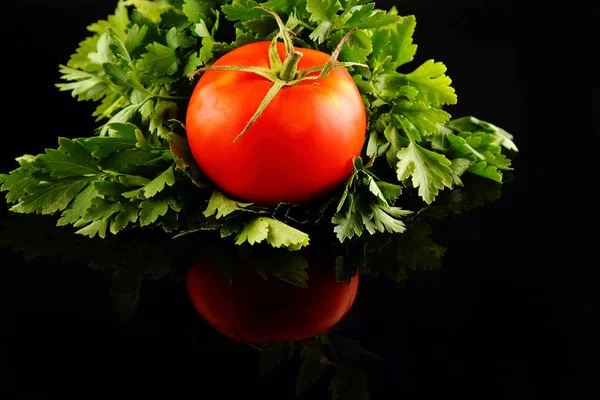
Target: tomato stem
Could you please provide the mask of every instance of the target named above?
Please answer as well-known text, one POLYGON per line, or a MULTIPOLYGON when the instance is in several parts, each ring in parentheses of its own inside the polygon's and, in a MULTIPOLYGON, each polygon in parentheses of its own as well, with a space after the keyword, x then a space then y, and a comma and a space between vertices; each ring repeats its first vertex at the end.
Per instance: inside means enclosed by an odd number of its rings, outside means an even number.
MULTIPOLYGON (((283 39, 286 51, 286 55, 280 70, 277 75, 282 80, 286 82, 292 81, 297 78, 297 66, 303 54, 295 49, 293 43, 290 33, 281 19, 278 14, 261 6, 257 6, 256 9, 260 9, 272 15, 275 19, 278 25, 280 31, 276 38, 280 37, 283 39)), ((271 44, 270 53, 270 59, 272 68, 276 66, 279 67, 280 63, 278 63, 273 59, 278 56, 276 48, 276 41, 275 38, 271 44)))
POLYGON ((294 49, 285 59, 283 64, 282 69, 279 74, 279 78, 286 82, 294 81, 297 77, 297 70, 298 64, 303 54, 299 52, 294 49))

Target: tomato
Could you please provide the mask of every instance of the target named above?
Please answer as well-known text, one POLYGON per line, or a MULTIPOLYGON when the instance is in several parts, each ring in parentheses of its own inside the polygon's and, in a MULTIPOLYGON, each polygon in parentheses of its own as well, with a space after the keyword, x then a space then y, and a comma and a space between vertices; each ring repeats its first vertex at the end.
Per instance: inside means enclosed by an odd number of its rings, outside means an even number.
MULTIPOLYGON (((263 205, 274 205, 280 202, 304 203, 325 195, 342 183, 353 169, 352 157, 359 156, 365 138, 366 126, 366 113, 360 94, 348 71, 342 67, 336 67, 326 77, 310 81, 304 81, 281 89, 241 139, 234 143, 236 137, 255 113, 273 83, 264 77, 249 72, 214 70, 206 71, 196 84, 189 102, 186 117, 187 136, 193 156, 201 169, 218 187, 237 198, 263 205)), ((239 47, 219 58, 212 66, 231 65, 269 67, 268 51, 270 42, 256 42, 239 47)), ((312 49, 296 48, 303 55, 298 64, 298 70, 325 64, 331 55, 312 49)), ((277 50, 283 61, 286 47, 278 42, 277 50)))
POLYGON ((336 282, 333 267, 312 265, 308 267, 309 280, 306 288, 297 287, 272 276, 266 281, 248 265, 241 265, 231 284, 223 273, 213 262, 203 259, 194 264, 186 278, 187 288, 192 303, 197 311, 209 324, 225 335, 235 340, 250 343, 265 343, 273 341, 296 341, 306 339, 326 331, 338 323, 351 308, 356 298, 359 280, 358 272, 349 284, 336 282))

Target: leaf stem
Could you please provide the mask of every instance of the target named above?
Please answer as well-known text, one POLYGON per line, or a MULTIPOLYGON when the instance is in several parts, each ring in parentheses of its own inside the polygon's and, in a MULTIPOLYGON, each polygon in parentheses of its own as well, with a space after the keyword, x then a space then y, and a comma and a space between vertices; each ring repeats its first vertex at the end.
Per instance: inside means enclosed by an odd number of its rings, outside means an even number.
POLYGON ((165 100, 188 100, 188 97, 178 96, 160 95, 153 94, 153 98, 165 100))
POLYGON ((299 20, 295 22, 297 23, 297 24, 307 29, 313 30, 317 28, 313 26, 312 26, 301 20, 299 20))

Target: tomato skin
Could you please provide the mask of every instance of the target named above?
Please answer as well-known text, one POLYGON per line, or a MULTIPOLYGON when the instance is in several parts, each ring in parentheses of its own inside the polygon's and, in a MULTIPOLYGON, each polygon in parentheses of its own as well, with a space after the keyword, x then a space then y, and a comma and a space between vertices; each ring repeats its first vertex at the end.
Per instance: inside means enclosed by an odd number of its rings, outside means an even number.
MULTIPOLYGON (((265 205, 275 205, 280 202, 303 203, 327 194, 346 179, 353 167, 352 158, 360 155, 366 133, 366 114, 360 94, 348 71, 342 67, 334 68, 327 77, 282 88, 260 116, 238 142, 233 141, 254 114, 273 83, 253 73, 234 71, 206 71, 198 82, 190 99, 186 116, 186 131, 192 153, 201 170, 221 189, 240 199, 265 205)), ((269 67, 268 49, 271 42, 256 42, 239 47, 220 58, 213 65, 239 65, 269 67)), ((303 55, 298 65, 299 69, 326 64, 331 55, 311 49, 297 48, 303 55)), ((282 60, 285 53, 284 44, 278 43, 278 50, 282 60)))
POLYGON ((273 341, 298 341, 312 337, 325 331, 337 324, 353 305, 357 294, 359 279, 358 271, 349 284, 336 282, 333 270, 327 266, 311 267, 307 269, 309 276, 307 288, 299 288, 272 276, 266 281, 248 265, 240 266, 231 284, 221 270, 213 263, 205 259, 193 265, 186 279, 188 293, 192 303, 198 312, 211 326, 232 339, 249 343, 265 343, 273 341))

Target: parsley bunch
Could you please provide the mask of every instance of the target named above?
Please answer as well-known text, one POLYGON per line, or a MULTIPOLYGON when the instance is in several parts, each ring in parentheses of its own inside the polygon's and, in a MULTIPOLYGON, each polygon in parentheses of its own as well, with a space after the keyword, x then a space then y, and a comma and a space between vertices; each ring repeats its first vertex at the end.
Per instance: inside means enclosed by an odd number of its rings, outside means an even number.
POLYGON ((126 229, 159 228, 176 237, 200 231, 214 231, 238 245, 265 242, 276 248, 295 250, 307 246, 313 236, 335 234, 339 242, 377 233, 403 233, 413 215, 435 202, 441 191, 451 191, 464 185, 464 176, 470 174, 501 183, 503 172, 511 169, 510 153, 518 151, 509 132, 473 117, 453 119, 442 107, 458 102, 444 63, 428 60, 407 74, 397 70, 413 60, 417 47, 412 40, 416 22, 415 16, 399 16, 395 7, 388 11, 375 9, 375 3, 363 0, 270 0, 259 4, 252 0, 119 0, 112 15, 87 27, 90 34, 61 69, 62 81, 56 88, 69 92, 79 100, 98 103, 93 115, 99 127, 86 138, 58 138, 58 149, 47 149, 43 154, 18 157, 19 168, 0 176, 0 184, 14 213, 58 215, 58 225, 72 225, 80 235, 105 237, 126 229), (254 41, 271 39, 279 32, 276 20, 258 5, 278 14, 292 33, 295 46, 332 52, 350 30, 356 30, 341 50, 338 60, 346 62, 366 106, 369 127, 361 157, 357 158, 348 180, 325 201, 305 206, 282 204, 270 209, 231 198, 210 182, 194 162, 187 144, 183 122, 186 106, 194 85, 194 72, 232 49, 254 41), (368 69, 352 66, 353 62, 368 65, 368 69))

